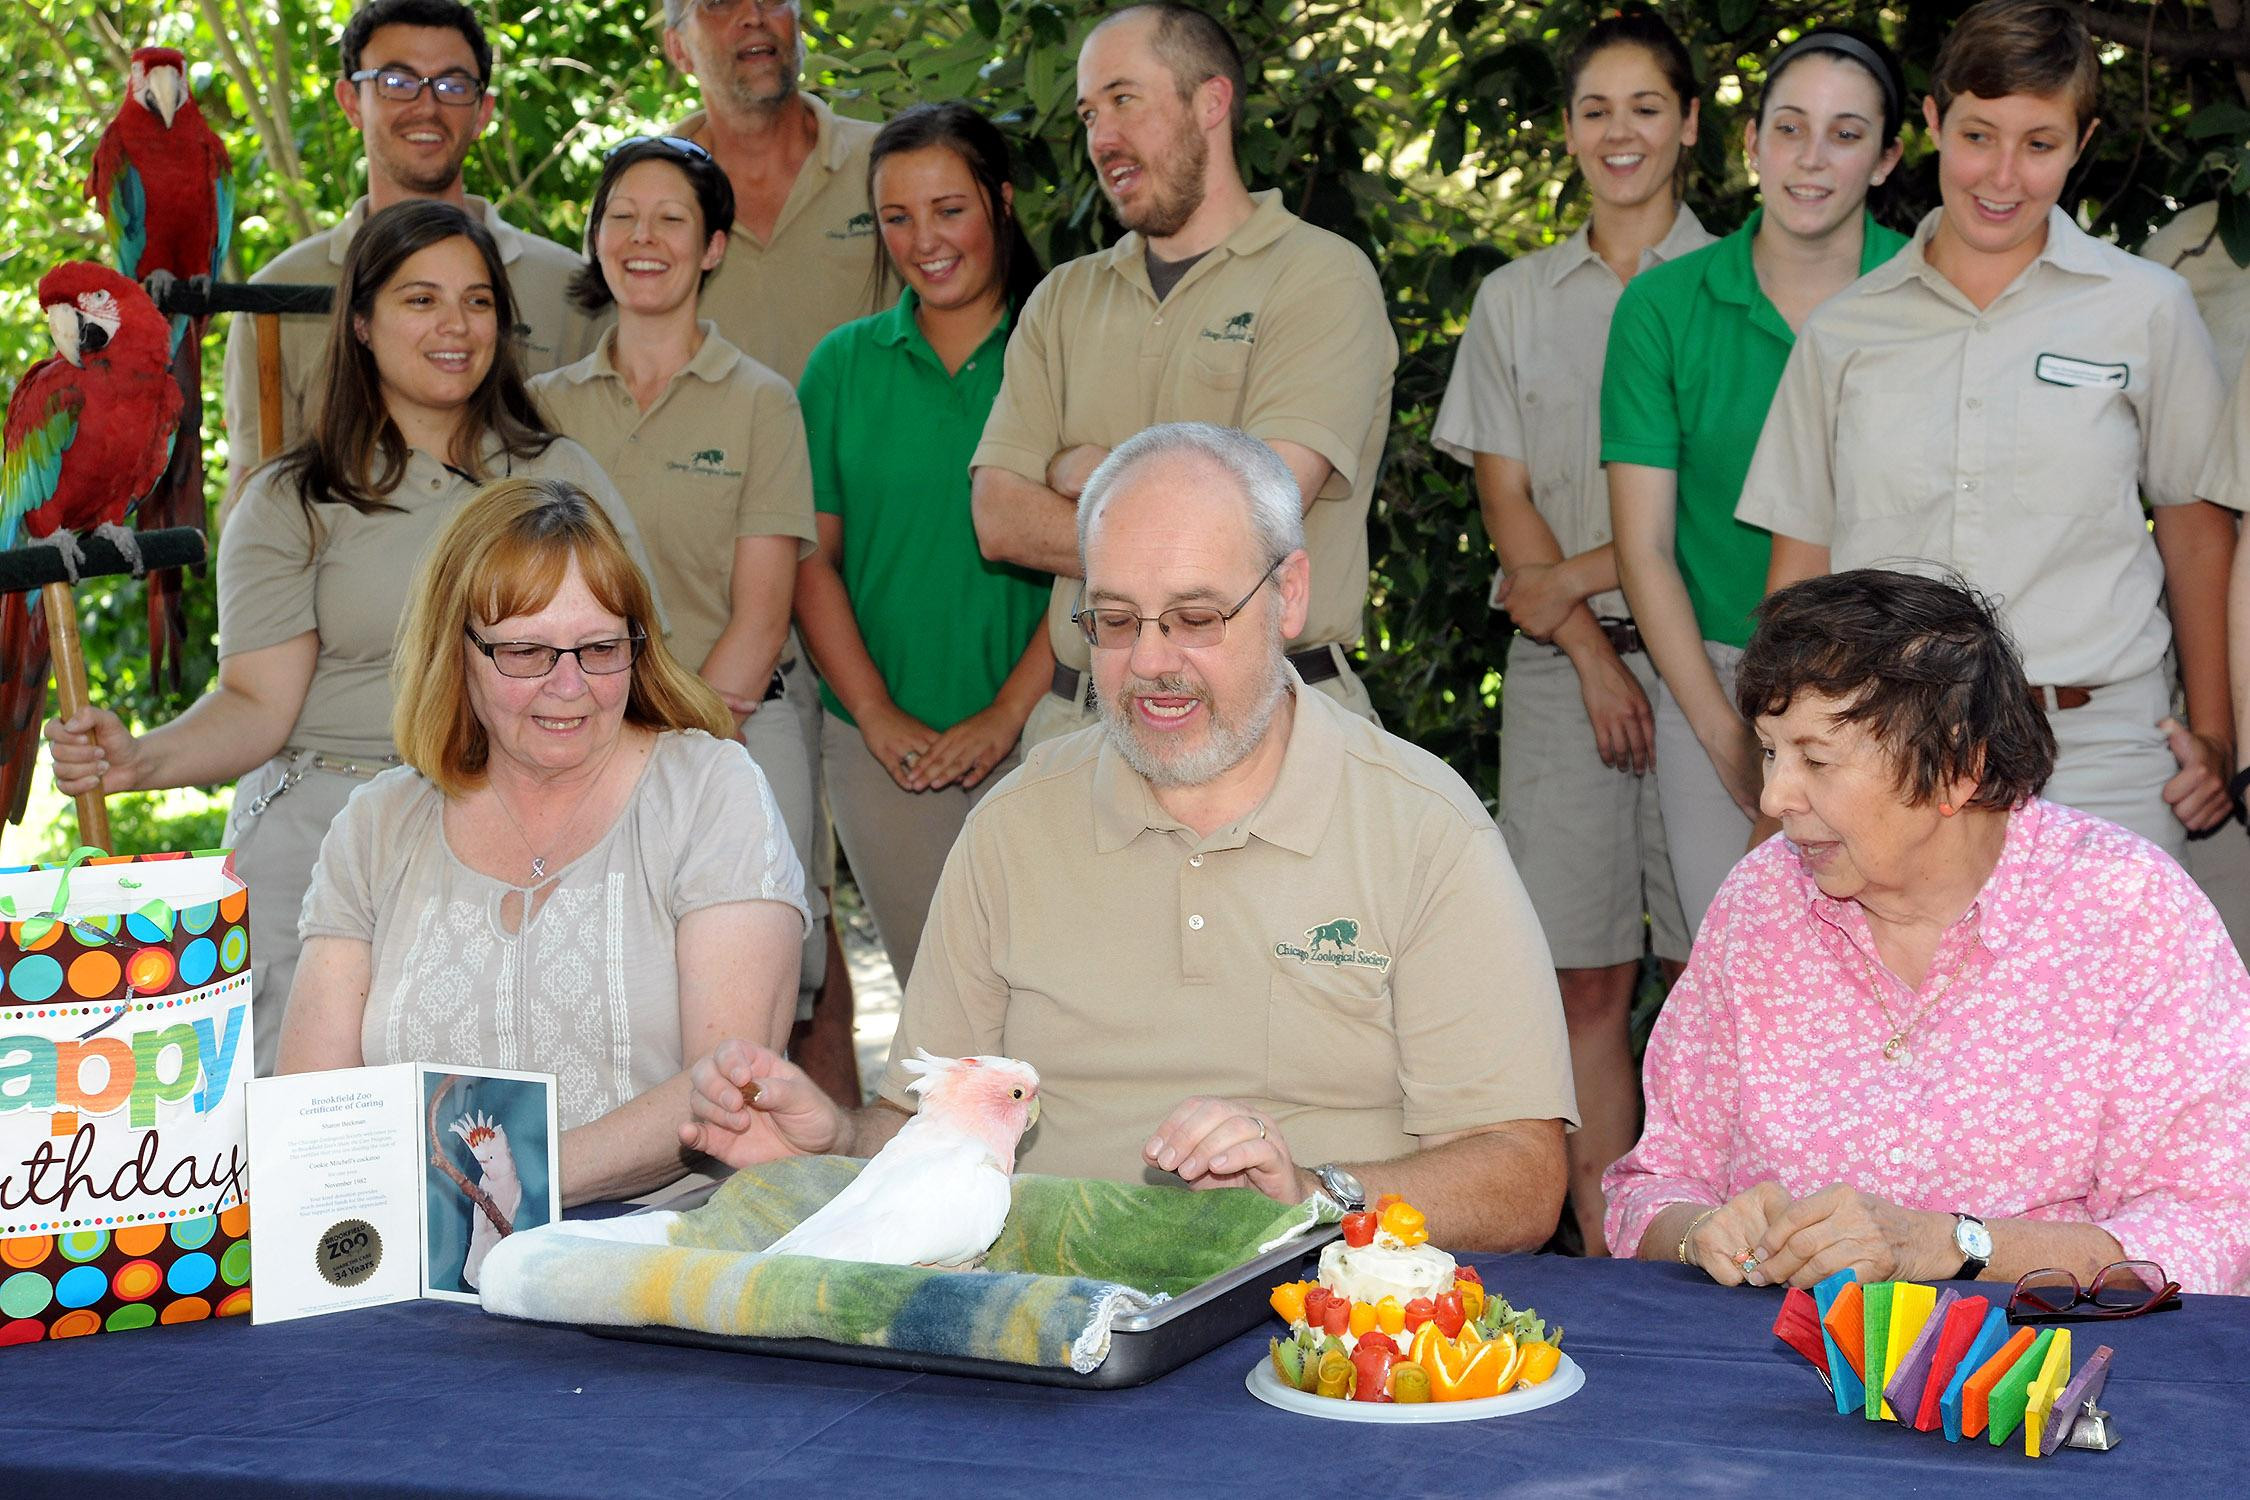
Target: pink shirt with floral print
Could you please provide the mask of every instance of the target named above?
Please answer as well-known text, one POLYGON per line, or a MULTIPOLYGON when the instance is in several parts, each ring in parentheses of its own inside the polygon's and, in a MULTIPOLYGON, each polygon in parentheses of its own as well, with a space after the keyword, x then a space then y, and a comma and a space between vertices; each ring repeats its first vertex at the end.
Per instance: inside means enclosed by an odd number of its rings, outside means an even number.
POLYGON ((1975 903, 1944 935, 1918 994, 1880 965, 1862 908, 1823 896, 1786 839, 1775 837, 1743 859, 1722 887, 1656 1026, 1645 1060, 1646 1124, 1639 1144, 1605 1174, 1608 1242, 1630 1254, 1658 1212, 1672 1202, 1721 1203, 1770 1177, 1798 1197, 1837 1181, 1913 1209, 2101 1224, 2132 1257, 2155 1260, 2190 1291, 2250 1293, 2250 978, 2210 903, 2177 864, 2135 833, 2037 798, 2012 812, 2002 854, 1975 903), (1928 1003, 1898 1061, 1883 1059, 1884 1041, 1928 1003))

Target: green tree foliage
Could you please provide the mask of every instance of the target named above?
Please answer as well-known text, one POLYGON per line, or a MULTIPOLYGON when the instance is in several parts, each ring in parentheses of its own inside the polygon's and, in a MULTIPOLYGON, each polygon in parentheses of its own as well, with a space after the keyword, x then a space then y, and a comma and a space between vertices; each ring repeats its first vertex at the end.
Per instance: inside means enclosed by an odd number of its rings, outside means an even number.
MULTIPOLYGON (((1491 267, 1567 235, 1583 214, 1582 183, 1558 146, 1559 54, 1600 8, 1583 0, 1227 0, 1214 4, 1255 63, 1242 158, 1253 187, 1280 186, 1294 210, 1362 245, 1380 269, 1402 345, 1392 433, 1375 516, 1367 678, 1387 721, 1490 789, 1505 642, 1485 604, 1491 558, 1465 471, 1431 452, 1428 429, 1476 284, 1491 267)), ((335 48, 348 0, 17 0, 0 35, 0 166, 0 372, 10 381, 46 349, 31 288, 56 260, 107 253, 83 186, 97 134, 117 107, 133 46, 160 41, 188 54, 203 109, 235 153, 238 217, 233 262, 239 274, 340 212, 363 188, 359 143, 334 104, 335 48)), ((812 78, 847 112, 875 118, 917 99, 968 97, 1003 121, 1019 152, 1018 207, 1049 263, 1093 250, 1114 236, 1074 119, 1076 42, 1109 5, 1086 0, 805 0, 812 78)), ((2101 129, 2073 192, 2095 230, 2133 245, 2184 203, 2219 196, 2227 247, 2250 264, 2250 18, 2243 0, 2116 2, 2086 10, 2108 47, 2101 129)), ((620 136, 673 122, 695 105, 694 92, 660 57, 661 0, 478 0, 496 47, 500 109, 467 168, 471 190, 496 198, 513 221, 576 244, 602 149, 620 136)), ((1715 231, 1738 225, 1754 200, 1740 160, 1740 130, 1774 43, 1824 19, 1876 29, 1899 46, 1917 91, 1956 6, 1677 0, 1661 7, 1690 41, 1703 86, 1704 128, 1688 172, 1687 199, 1715 231)), ((183 707, 148 680, 138 584, 83 589, 96 697, 145 722, 183 707)), ((1902 225, 1936 199, 1927 146, 1913 133, 1890 213, 1902 225)), ((213 597, 207 577, 193 591, 190 697, 212 678, 213 597)), ((204 434, 214 499, 232 458, 216 430, 204 434)), ((215 423, 220 337, 204 351, 215 423)))

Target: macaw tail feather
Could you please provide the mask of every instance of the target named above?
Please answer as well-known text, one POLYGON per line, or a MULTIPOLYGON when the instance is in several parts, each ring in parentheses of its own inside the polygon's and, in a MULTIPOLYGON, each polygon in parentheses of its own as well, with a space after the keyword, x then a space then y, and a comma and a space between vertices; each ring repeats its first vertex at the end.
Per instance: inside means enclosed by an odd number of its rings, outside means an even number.
POLYGON ((0 755, 0 811, 9 823, 21 823, 37 765, 41 725, 45 715, 50 667, 48 630, 39 592, 33 591, 0 600, 0 755))
MULTIPOLYGON (((186 340, 175 345, 171 368, 184 400, 166 468, 152 491, 135 509, 134 524, 140 530, 206 525, 206 513, 201 455, 200 343, 186 340)), ((146 604, 152 678, 161 685, 176 691, 182 686, 187 627, 185 586, 182 569, 166 569, 148 575, 146 604)), ((186 320, 174 319, 175 330, 186 320)))

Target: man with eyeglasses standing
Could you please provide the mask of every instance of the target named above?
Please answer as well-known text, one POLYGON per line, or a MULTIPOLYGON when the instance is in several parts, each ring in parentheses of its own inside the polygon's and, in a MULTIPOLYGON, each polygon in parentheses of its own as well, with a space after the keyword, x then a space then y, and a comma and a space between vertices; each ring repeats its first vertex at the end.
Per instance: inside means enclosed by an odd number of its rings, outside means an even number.
MULTIPOLYGON (((702 291, 700 307, 729 342, 795 386, 814 347, 835 327, 878 311, 883 304, 875 221, 868 196, 868 158, 879 124, 843 117, 800 87, 805 51, 797 0, 663 0, 665 56, 702 89, 704 109, 678 122, 673 133, 706 149, 729 178, 736 206, 726 256, 702 291)), ((820 783, 818 679, 794 629, 785 651, 783 701, 798 709, 813 826, 791 828, 807 850, 808 895, 816 917, 802 969, 801 1023, 792 1048, 839 1098, 858 1097, 859 1085, 853 1049, 851 991, 827 909, 834 878, 833 838, 820 783)), ((750 735, 762 733, 753 716, 750 735)))
POLYGON ((1388 425, 1396 345, 1374 267, 1357 247, 1292 215, 1278 190, 1251 194, 1235 160, 1248 79, 1236 42, 1216 21, 1186 5, 1156 2, 1116 10, 1089 33, 1078 58, 1077 107, 1101 189, 1127 233, 1110 248, 1055 268, 1029 300, 1007 350, 1004 382, 973 459, 975 527, 986 557, 1056 575, 1049 629, 1057 660, 1052 692, 1032 711, 1021 740, 1024 749, 1093 721, 1088 651, 1069 621, 1078 584, 1072 516, 1087 476, 1110 448, 1149 424, 1192 418, 1236 425, 1273 446, 1297 478, 1312 561, 1310 624, 1291 661, 1305 682, 1371 718, 1374 711, 1345 654, 1360 638, 1368 575, 1367 518, 1388 425))
POLYGON ((868 153, 880 124, 841 116, 799 85, 805 56, 797 0, 664 0, 666 56, 701 88, 705 108, 679 122, 673 132, 705 147, 729 176, 737 210, 727 257, 704 290, 701 308, 739 348, 795 384, 814 346, 835 326, 879 311, 876 232, 867 192, 868 153))
POLYGON ((1503 841, 1477 796, 1443 763, 1307 687, 1286 651, 1309 619, 1313 588, 1297 477, 1270 446, 1239 430, 1184 422, 1150 428, 1120 445, 1089 477, 1076 514, 1086 602, 1071 620, 1096 678, 1101 725, 1039 747, 971 813, 938 885, 877 1104, 845 1115, 774 1053, 729 1040, 699 1065, 683 1142, 737 1167, 795 1152, 872 1154, 915 1107, 903 1063, 922 1048, 948 1056, 1007 1053, 1039 1069, 1043 1117, 1018 1154, 1019 1170, 1199 1187, 1247 1186, 1292 1203, 1319 1191, 1355 1210, 1383 1191, 1402 1194, 1426 1212, 1433 1241, 1470 1250, 1534 1249, 1555 1229, 1566 1180, 1563 1134, 1577 1116, 1559 995, 1546 944, 1503 841))
MULTIPOLYGON (((364 140, 368 189, 335 227, 312 235, 276 255, 251 277, 252 284, 338 284, 349 245, 370 214, 418 197, 450 202, 481 218, 500 249, 520 319, 517 349, 527 377, 575 361, 591 349, 595 326, 569 299, 568 285, 583 261, 566 248, 507 224, 489 201, 464 192, 462 163, 492 116, 491 49, 476 15, 457 0, 372 0, 355 11, 338 41, 342 72, 334 87, 338 104, 364 140)), ((303 437, 330 324, 326 315, 294 314, 280 317, 281 431, 261 431, 257 344, 252 319, 236 316, 228 333, 223 392, 234 489, 264 455, 281 451, 303 437)))

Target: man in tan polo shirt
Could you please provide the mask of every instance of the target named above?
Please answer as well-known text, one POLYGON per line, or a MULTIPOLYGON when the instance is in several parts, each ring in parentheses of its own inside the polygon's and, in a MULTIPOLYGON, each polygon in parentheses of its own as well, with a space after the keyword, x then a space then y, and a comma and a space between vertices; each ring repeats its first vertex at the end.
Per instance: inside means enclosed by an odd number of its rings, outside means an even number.
POLYGON ((974 523, 986 556, 1056 575, 1049 628, 1058 663, 1053 693, 1032 713, 1021 742, 1027 747, 1092 722, 1088 647, 1069 619, 1079 590, 1074 511, 1087 476, 1112 447, 1151 424, 1181 420, 1224 421, 1269 443, 1300 485, 1312 572, 1309 625, 1291 660, 1305 681, 1370 717, 1373 709, 1344 655, 1360 639, 1368 563, 1365 524, 1387 428, 1396 346, 1374 268, 1355 246, 1288 213, 1278 192, 1249 193, 1234 159, 1246 83, 1241 57, 1223 27, 1187 6, 1151 3, 1115 12, 1087 36, 1078 63, 1078 107, 1102 189, 1128 232, 1111 248, 1055 268, 1031 297, 1008 346, 1005 380, 974 458, 974 523))
MULTIPOLYGON (((664 0, 664 53, 702 92, 704 109, 680 121, 673 132, 705 147, 728 176, 737 204, 726 257, 701 291, 700 309, 737 348, 795 386, 814 347, 836 326, 875 313, 890 285, 878 274, 879 243, 867 189, 868 156, 879 124, 843 117, 800 87, 805 52, 797 0, 664 0)), ((820 997, 792 1047, 841 1098, 858 1094, 849 983, 832 926, 825 918, 809 938, 801 982, 820 997)), ((824 892, 834 886, 833 838, 820 783, 818 680, 794 629, 784 661, 784 697, 798 708, 805 760, 811 769, 812 828, 793 830, 809 849, 808 882, 824 892)))
POLYGON ((867 190, 868 154, 879 124, 840 116, 799 86, 805 52, 796 0, 664 0, 666 56, 701 87, 705 108, 678 123, 674 132, 708 148, 734 187, 737 209, 726 258, 702 291, 701 309, 736 346, 795 385, 813 348, 832 328, 879 310, 878 239, 867 190))
POLYGON ((1101 725, 1040 747, 972 812, 939 883, 878 1103, 846 1116, 775 1053, 731 1040, 698 1064, 684 1143, 736 1166, 797 1151, 871 1154, 913 1108, 901 1062, 919 1047, 945 1055, 1008 1053, 1039 1069, 1043 1115, 1018 1156, 1022 1171, 1201 1186, 1252 1186, 1282 1201, 1400 1192, 1428 1212, 1433 1238, 1457 1249, 1528 1249, 1556 1225, 1565 1183, 1563 1132, 1577 1123, 1564 1025, 1549 952, 1501 837, 1475 794, 1444 764, 1305 687, 1284 651, 1310 618, 1313 586, 1295 477, 1267 445, 1237 430, 1174 423, 1126 441, 1087 482, 1080 531, 1101 725))
MULTIPOLYGON (((347 250, 368 216, 400 202, 422 197, 453 203, 481 218, 499 246, 520 320, 518 348, 526 375, 570 364, 591 350, 598 329, 568 297, 568 284, 583 263, 577 253, 505 223, 491 202, 464 192, 462 164, 493 113, 490 46, 475 14, 454 0, 372 0, 355 11, 338 41, 342 72, 334 86, 338 104, 364 141, 369 188, 336 226, 291 245, 251 276, 252 284, 339 284, 347 250)), ((254 319, 243 315, 231 319, 224 368, 224 405, 234 489, 264 454, 279 452, 306 435, 331 323, 327 315, 291 314, 280 317, 281 431, 262 432, 254 319)))

